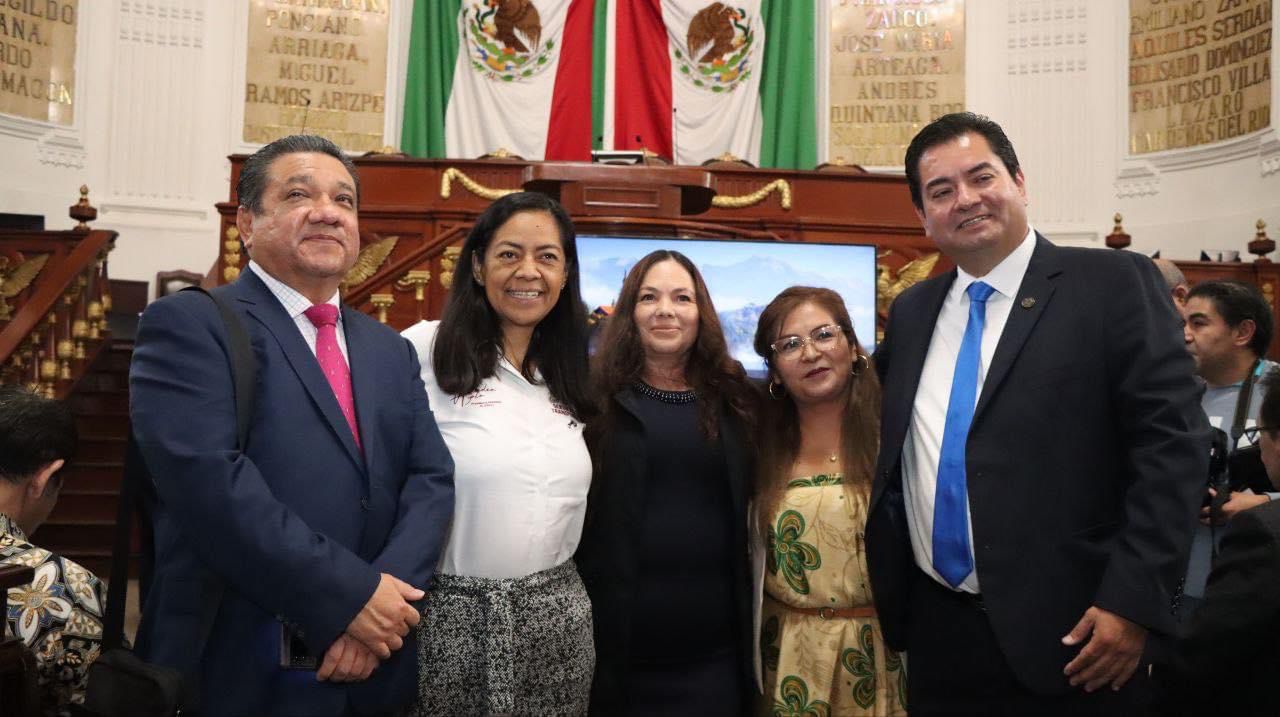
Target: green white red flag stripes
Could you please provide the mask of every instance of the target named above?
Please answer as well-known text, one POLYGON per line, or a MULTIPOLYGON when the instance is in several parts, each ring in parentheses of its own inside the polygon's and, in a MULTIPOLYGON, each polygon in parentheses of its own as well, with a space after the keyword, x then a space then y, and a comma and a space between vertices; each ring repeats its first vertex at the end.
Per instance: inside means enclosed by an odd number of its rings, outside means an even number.
POLYGON ((587 159, 591 148, 615 149, 644 148, 683 164, 696 164, 727 152, 762 166, 811 167, 816 159, 814 0, 741 0, 732 3, 689 0, 417 0, 414 11, 402 148, 410 154, 469 158, 504 148, 529 159, 587 159))
POLYGON ((706 2, 699 0, 612 0, 614 15, 611 54, 606 67, 605 92, 613 95, 612 116, 606 120, 605 134, 614 149, 647 149, 678 164, 694 164, 728 153, 758 164, 763 117, 758 96, 766 32, 760 14, 760 0, 744 0, 738 3, 706 2))
MULTIPOLYGON (((582 4, 583 0, 552 0, 509 2, 494 0, 463 0, 457 17, 458 51, 445 117, 445 147, 449 157, 475 157, 501 148, 531 159, 548 157, 547 149, 553 102, 558 80, 573 81, 584 73, 560 72, 570 4, 582 4)), ((589 34, 578 40, 590 42, 589 34)))

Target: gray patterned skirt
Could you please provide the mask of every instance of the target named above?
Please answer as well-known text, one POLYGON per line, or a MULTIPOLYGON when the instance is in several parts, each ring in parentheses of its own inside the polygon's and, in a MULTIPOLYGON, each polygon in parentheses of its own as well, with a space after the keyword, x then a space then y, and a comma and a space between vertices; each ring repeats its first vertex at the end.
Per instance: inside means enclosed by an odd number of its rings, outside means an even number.
POLYGON ((572 561, 522 578, 497 579, 437 574, 426 599, 424 618, 418 625, 419 680, 418 703, 412 713, 418 717, 504 714, 519 715, 586 715, 595 661, 590 600, 572 561))

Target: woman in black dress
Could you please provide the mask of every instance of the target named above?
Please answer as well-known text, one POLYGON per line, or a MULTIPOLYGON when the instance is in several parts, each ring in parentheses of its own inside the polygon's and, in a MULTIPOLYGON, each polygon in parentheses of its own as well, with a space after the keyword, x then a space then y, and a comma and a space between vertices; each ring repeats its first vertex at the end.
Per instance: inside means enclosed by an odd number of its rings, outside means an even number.
POLYGON ((629 271, 593 362, 593 382, 602 415, 588 427, 587 440, 595 467, 583 537, 575 559, 594 606, 597 664, 591 697, 592 715, 742 715, 751 682, 749 575, 746 506, 753 469, 747 442, 753 395, 742 366, 730 357, 717 315, 698 270, 682 253, 662 250, 645 256, 629 271))

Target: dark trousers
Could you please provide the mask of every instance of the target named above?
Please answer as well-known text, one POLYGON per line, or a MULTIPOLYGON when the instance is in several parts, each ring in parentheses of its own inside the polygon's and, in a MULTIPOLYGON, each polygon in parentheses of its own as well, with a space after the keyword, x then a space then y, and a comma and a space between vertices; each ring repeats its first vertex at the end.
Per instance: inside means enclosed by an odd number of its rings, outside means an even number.
POLYGON ((1032 693, 1018 681, 998 644, 981 599, 952 591, 917 570, 911 597, 908 661, 908 706, 911 717, 971 715, 996 716, 1103 716, 1128 717, 1146 715, 1149 701, 1149 680, 1145 664, 1141 665, 1128 683, 1118 692, 1107 686, 1088 694, 1080 687, 1063 695, 1047 696, 1032 693))

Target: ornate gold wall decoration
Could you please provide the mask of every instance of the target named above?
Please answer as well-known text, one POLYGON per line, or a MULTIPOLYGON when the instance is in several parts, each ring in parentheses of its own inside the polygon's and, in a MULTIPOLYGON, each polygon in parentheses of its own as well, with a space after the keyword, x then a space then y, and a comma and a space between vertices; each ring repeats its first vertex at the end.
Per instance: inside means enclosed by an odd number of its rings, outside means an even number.
POLYGON ((367 280, 375 274, 387 260, 399 240, 399 236, 390 236, 374 242, 362 248, 356 262, 343 279, 342 283, 344 287, 355 286, 367 280))
POLYGON ((395 302, 394 296, 389 293, 380 293, 370 295, 370 303, 374 306, 377 311, 377 318, 382 324, 387 324, 387 311, 395 302))
POLYGON ((429 284, 431 277, 431 272, 428 270, 411 270, 395 282, 396 287, 403 290, 407 290, 413 288, 415 292, 415 301, 420 302, 424 301, 425 297, 425 287, 429 284))
POLYGON ((10 258, 0 256, 0 320, 8 320, 12 318, 12 309, 6 300, 13 298, 28 287, 42 270, 50 255, 46 254, 40 254, 24 260, 11 270, 8 268, 11 262, 10 258))
POLYGON ((761 202, 771 193, 778 192, 780 196, 780 204, 784 210, 790 210, 792 202, 792 198, 790 185, 785 179, 777 179, 758 190, 747 195, 735 196, 716 195, 712 200, 713 206, 720 208, 741 208, 751 206, 761 202))
POLYGON ((440 194, 441 198, 447 199, 451 197, 453 180, 457 179, 462 186, 474 194, 488 200, 495 200, 507 195, 521 191, 520 189, 500 189, 487 187, 476 182, 458 169, 451 167, 446 169, 442 176, 440 194))
POLYGON ((242 245, 239 239, 239 232, 237 227, 231 225, 224 233, 225 240, 223 246, 224 251, 223 260, 225 267, 223 271, 224 280, 228 282, 236 280, 241 272, 239 266, 241 259, 242 245))
POLYGON ((459 247, 450 246, 445 248, 440 260, 440 284, 447 290, 451 290, 453 278, 461 248, 459 247))
POLYGON ((415 269, 409 271, 402 277, 395 282, 395 288, 406 291, 413 288, 414 293, 416 313, 419 321, 425 316, 424 305, 426 295, 425 291, 432 277, 431 271, 424 269, 415 269))
MULTIPOLYGON (((919 257, 905 264, 891 276, 891 270, 881 262, 877 261, 877 311, 882 316, 886 316, 890 305, 897 296, 911 286, 927 278, 940 258, 940 254, 936 252, 919 257)), ((893 253, 891 250, 878 255, 878 259, 882 259, 893 253)))

